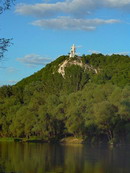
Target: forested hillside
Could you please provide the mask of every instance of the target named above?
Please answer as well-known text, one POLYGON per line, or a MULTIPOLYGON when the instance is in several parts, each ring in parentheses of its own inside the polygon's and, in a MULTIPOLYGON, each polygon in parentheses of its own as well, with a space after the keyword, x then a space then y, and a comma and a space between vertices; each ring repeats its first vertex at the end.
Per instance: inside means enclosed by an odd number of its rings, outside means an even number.
POLYGON ((130 57, 121 55, 111 55, 111 56, 99 54, 94 54, 90 55, 84 55, 81 57, 75 57, 70 60, 68 56, 62 56, 57 59, 33 75, 24 79, 13 86, 4 86, 0 88, 0 137, 28 138, 32 138, 32 137, 49 141, 55 140, 56 141, 68 136, 80 137, 89 142, 97 142, 101 141, 106 142, 130 142, 130 57), (59 67, 68 59, 68 63, 64 69, 65 71, 65 76, 58 72, 59 67))

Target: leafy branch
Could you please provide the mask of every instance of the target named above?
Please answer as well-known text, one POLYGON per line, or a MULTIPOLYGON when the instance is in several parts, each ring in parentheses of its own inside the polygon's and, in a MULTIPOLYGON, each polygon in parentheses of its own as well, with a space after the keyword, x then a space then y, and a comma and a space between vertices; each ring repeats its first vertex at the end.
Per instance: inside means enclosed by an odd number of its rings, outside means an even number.
POLYGON ((14 1, 16 0, 0 0, 0 14, 2 14, 5 10, 9 10, 12 4, 14 4, 14 1))
MULTIPOLYGON (((4 55, 4 54, 7 50, 7 46, 8 48, 11 44, 11 40, 13 39, 0 38, 0 60, 4 55)), ((16 0, 0 0, 0 14, 2 14, 5 10, 9 10, 12 4, 14 4, 14 1, 16 0)))
POLYGON ((7 46, 8 48, 11 44, 11 39, 1 38, 0 39, 0 59, 3 58, 4 54, 7 50, 7 46))

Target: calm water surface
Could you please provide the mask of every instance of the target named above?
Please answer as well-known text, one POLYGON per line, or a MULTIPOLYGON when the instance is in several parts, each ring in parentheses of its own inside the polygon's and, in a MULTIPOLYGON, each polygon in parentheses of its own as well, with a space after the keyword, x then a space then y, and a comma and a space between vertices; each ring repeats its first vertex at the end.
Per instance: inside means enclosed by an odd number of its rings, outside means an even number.
POLYGON ((114 148, 104 147, 100 147, 80 145, 72 145, 68 146, 62 145, 42 144, 20 143, 13 143, 0 142, 0 173, 130 173, 130 146, 123 146, 114 148))

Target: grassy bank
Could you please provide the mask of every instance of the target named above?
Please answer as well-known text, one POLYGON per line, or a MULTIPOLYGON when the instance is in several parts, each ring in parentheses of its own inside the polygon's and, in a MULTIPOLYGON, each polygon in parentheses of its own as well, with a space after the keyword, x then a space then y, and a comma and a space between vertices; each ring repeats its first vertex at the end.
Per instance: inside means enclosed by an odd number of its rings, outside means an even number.
POLYGON ((45 142, 41 139, 31 138, 30 139, 24 138, 10 138, 2 137, 1 139, 0 137, 0 142, 45 142))
POLYGON ((0 142, 14 142, 14 138, 10 138, 2 137, 4 138, 0 138, 0 142))
POLYGON ((0 142, 28 142, 32 143, 30 142, 37 143, 52 143, 50 142, 54 143, 58 143, 56 142, 60 143, 65 144, 82 144, 83 143, 83 139, 81 138, 69 137, 61 139, 59 142, 57 141, 52 141, 54 140, 50 141, 47 141, 46 139, 46 141, 42 139, 33 137, 28 139, 26 138, 8 138, 2 137, 4 138, 0 138, 0 142))

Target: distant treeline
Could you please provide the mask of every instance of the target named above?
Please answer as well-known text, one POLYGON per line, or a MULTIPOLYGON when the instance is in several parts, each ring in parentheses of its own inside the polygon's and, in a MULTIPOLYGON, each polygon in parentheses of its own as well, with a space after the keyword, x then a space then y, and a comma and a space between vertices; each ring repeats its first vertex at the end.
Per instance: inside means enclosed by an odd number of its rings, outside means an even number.
MULTIPOLYGON (((94 54, 90 55, 83 55, 81 58, 82 62, 99 70, 97 74, 90 70, 85 70, 81 67, 76 65, 67 66, 65 70, 65 76, 63 79, 62 75, 57 72, 60 62, 61 64, 69 56, 62 56, 57 59, 38 72, 29 77, 24 79, 13 86, 4 86, 0 88, 0 137, 29 138, 34 137, 49 141, 53 140, 57 141, 67 136, 81 137, 88 142, 116 142, 120 143, 125 142, 130 142, 130 59, 128 56, 118 55, 105 56, 101 54, 94 54)), ((75 57, 72 61, 77 59, 75 57)))

